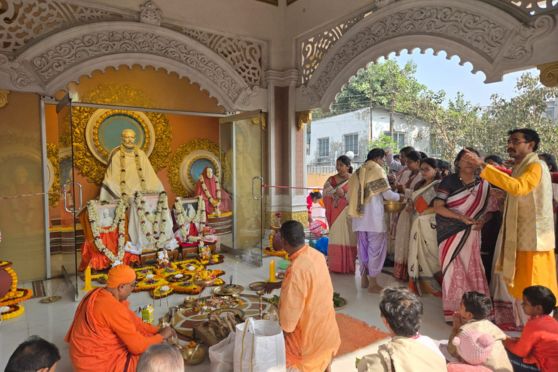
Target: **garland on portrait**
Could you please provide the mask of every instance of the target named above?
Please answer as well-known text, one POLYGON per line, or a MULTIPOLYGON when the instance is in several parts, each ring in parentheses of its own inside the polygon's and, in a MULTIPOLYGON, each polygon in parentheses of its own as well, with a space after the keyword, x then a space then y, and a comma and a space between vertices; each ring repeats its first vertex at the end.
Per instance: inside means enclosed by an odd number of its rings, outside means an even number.
POLYGON ((93 235, 94 243, 99 252, 105 255, 110 261, 112 266, 123 262, 124 257, 125 235, 126 222, 125 218, 128 205, 125 199, 119 199, 117 204, 114 218, 112 224, 107 227, 100 227, 98 224, 97 206, 98 202, 94 200, 89 201, 87 205, 88 217, 93 235), (116 255, 106 247, 100 235, 102 233, 107 233, 115 231, 118 227, 118 234, 117 255, 116 255))
POLYGON ((134 201, 137 207, 137 211, 139 219, 141 231, 151 245, 152 243, 155 248, 164 248, 165 244, 171 237, 166 234, 166 226, 169 222, 167 219, 169 215, 168 210, 168 198, 166 192, 160 192, 155 212, 151 213, 145 210, 145 206, 146 202, 142 193, 137 191, 134 197, 134 201), (147 222, 149 222, 151 226, 151 231, 149 231, 147 222))
POLYGON ((205 204, 200 196, 198 199, 198 206, 196 214, 193 218, 189 218, 186 213, 183 207, 183 198, 177 196, 174 206, 176 220, 183 238, 188 240, 195 241, 199 239, 191 239, 188 237, 189 233, 187 230, 187 226, 191 223, 196 223, 199 227, 199 234, 203 236, 203 230, 204 230, 206 221, 205 204))

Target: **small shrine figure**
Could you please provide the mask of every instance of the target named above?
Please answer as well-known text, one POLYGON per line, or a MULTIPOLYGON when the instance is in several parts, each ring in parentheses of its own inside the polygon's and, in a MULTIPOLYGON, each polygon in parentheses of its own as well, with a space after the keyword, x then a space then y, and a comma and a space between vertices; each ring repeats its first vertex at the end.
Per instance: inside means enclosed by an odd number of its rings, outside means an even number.
POLYGON ((170 264, 170 262, 167 250, 165 249, 159 249, 157 253, 157 266, 160 268, 164 268, 169 266, 170 264))
POLYGON ((205 207, 207 215, 213 217, 218 217, 224 215, 229 215, 231 210, 231 200, 229 195, 226 191, 222 189, 218 178, 214 173, 212 167, 206 167, 203 171, 198 180, 196 187, 196 196, 201 196, 205 203, 205 207))
POLYGON ((206 246, 203 241, 203 239, 199 241, 198 250, 199 259, 202 261, 209 261, 211 258, 211 251, 210 247, 206 246))

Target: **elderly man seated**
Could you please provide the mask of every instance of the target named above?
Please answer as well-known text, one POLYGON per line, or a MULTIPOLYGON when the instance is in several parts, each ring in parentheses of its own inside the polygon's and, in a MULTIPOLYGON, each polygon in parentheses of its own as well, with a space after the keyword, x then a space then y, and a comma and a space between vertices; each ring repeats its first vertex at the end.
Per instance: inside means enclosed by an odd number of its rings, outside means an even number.
POLYGON ((447 371, 445 360, 434 341, 428 337, 419 334, 420 323, 423 311, 423 305, 417 297, 406 289, 402 288, 385 288, 382 293, 381 301, 379 305, 382 319, 386 327, 394 337, 388 342, 380 346, 375 353, 364 356, 358 364, 358 372, 387 371, 397 372, 426 371, 432 372, 447 371))
POLYGON ((86 295, 78 306, 74 319, 65 339, 69 344, 69 352, 75 371, 135 371, 140 355, 152 345, 174 336, 175 332, 169 327, 160 329, 142 321, 129 307, 127 299, 135 287, 136 275, 134 270, 126 265, 118 265, 109 270, 106 288, 97 288, 86 295))

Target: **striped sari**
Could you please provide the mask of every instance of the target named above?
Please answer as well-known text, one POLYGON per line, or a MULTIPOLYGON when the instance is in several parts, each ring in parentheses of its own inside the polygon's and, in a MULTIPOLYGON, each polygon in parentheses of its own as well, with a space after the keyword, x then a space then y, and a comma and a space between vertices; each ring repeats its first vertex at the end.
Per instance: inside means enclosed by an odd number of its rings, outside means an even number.
MULTIPOLYGON (((439 256, 443 279, 442 286, 442 296, 445 321, 451 321, 454 312, 459 309, 463 293, 470 291, 477 291, 486 295, 490 295, 480 253, 481 241, 481 230, 476 230, 460 221, 437 215, 436 220, 437 239, 439 246, 439 256)), ((490 186, 487 182, 478 178, 472 184, 464 185, 456 173, 445 178, 439 186, 436 198, 445 201, 447 208, 457 213, 476 220, 482 217, 487 206, 490 186)))
POLYGON ((328 266, 330 271, 340 273, 355 273, 355 262, 357 254, 356 234, 352 231, 350 218, 348 216, 348 202, 346 196, 340 197, 336 194, 338 189, 342 189, 347 195, 348 191, 348 180, 338 182, 336 176, 331 176, 326 182, 323 189, 323 198, 326 212, 326 216, 329 227, 328 260, 328 266))

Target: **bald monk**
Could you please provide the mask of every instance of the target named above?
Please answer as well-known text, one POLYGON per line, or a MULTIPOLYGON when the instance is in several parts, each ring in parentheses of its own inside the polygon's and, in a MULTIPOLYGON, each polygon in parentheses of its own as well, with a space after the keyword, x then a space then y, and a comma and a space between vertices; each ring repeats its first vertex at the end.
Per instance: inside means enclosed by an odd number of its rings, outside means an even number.
POLYGON ((128 266, 123 264, 114 267, 109 271, 107 284, 106 288, 97 288, 86 295, 79 305, 72 324, 64 340, 69 343, 69 352, 75 371, 117 371, 121 372, 136 371, 137 364, 142 353, 151 345, 160 343, 165 340, 176 335, 173 329, 169 327, 160 329, 144 322, 131 311, 127 299, 135 287, 136 275, 134 270, 128 266))
POLYGON ((283 247, 287 252, 292 262, 281 285, 281 297, 279 305, 279 321, 285 336, 287 367, 289 371, 316 372, 321 372, 327 369, 340 345, 340 335, 333 304, 333 288, 327 265, 324 257, 321 253, 305 244, 304 228, 301 223, 292 220, 284 222, 280 230, 283 247))

